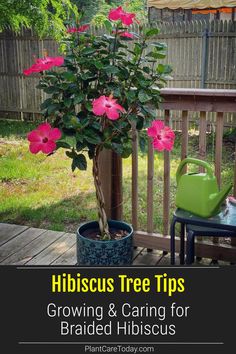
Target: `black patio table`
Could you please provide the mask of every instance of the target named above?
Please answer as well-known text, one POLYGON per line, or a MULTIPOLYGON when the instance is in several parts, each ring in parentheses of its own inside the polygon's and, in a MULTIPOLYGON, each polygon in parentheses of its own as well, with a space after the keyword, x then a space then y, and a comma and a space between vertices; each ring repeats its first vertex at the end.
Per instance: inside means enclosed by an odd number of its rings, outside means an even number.
POLYGON ((207 218, 200 217, 189 212, 181 209, 176 209, 173 216, 170 229, 171 241, 171 264, 174 265, 175 263, 175 227, 176 223, 181 223, 180 242, 180 264, 184 264, 185 248, 185 239, 184 241, 185 233, 185 225, 189 224, 190 225, 194 225, 198 226, 218 229, 231 231, 236 232, 236 206, 229 202, 228 202, 221 208, 221 212, 213 217, 207 218))

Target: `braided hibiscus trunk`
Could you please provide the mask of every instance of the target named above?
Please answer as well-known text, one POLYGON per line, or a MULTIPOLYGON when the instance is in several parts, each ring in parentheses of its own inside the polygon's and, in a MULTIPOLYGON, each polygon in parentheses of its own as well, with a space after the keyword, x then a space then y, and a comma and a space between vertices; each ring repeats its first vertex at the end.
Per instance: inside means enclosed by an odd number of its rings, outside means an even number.
POLYGON ((94 182, 96 193, 97 204, 98 210, 98 219, 99 227, 102 239, 104 240, 108 239, 109 240, 111 239, 106 212, 105 209, 105 204, 104 195, 102 190, 100 178, 99 173, 99 155, 101 150, 98 146, 95 150, 95 154, 93 160, 93 172, 94 182))

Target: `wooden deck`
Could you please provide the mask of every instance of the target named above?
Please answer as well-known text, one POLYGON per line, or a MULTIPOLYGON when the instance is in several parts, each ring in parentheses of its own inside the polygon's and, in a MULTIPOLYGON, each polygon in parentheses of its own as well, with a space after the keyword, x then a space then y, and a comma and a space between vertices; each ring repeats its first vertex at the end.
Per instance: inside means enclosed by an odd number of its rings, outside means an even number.
MULTIPOLYGON (((0 223, 0 264, 5 265, 76 265, 76 239, 75 234, 69 233, 46 230, 11 224, 6 224, 0 223)), ((170 259, 169 255, 163 255, 163 251, 154 250, 150 252, 143 248, 136 248, 134 251, 133 265, 170 265, 170 259)), ((201 264, 211 265, 211 260, 201 260, 201 264)), ((219 263, 224 264, 224 262, 219 263)))

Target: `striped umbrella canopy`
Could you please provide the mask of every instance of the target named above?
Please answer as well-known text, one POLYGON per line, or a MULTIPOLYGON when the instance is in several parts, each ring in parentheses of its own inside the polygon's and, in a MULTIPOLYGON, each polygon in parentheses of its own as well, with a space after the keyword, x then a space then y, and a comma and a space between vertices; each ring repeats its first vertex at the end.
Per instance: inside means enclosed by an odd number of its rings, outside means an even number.
MULTIPOLYGON (((148 0, 148 7, 154 7, 160 9, 167 8, 172 9, 172 10, 181 8, 184 9, 211 9, 224 8, 229 8, 236 7, 236 1, 234 0, 203 0, 197 0, 193 1, 185 0, 148 0)), ((226 10, 225 12, 227 12, 227 9, 226 10)))

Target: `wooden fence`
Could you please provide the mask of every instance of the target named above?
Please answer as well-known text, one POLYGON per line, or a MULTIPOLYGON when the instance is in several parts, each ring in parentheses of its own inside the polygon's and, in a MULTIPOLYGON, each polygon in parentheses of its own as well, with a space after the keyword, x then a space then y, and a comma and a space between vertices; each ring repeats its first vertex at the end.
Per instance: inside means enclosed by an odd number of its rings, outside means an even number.
MULTIPOLYGON (((160 185, 154 184, 154 176, 156 172, 154 166, 154 153, 152 145, 150 141, 148 146, 147 169, 146 177, 147 183, 146 206, 144 210, 143 201, 141 210, 139 198, 139 170, 138 147, 138 136, 136 131, 133 131, 132 175, 131 189, 132 191, 132 224, 135 231, 135 245, 146 248, 163 250, 169 252, 170 248, 169 226, 170 222, 170 203, 171 190, 174 186, 171 183, 171 152, 164 151, 163 197, 162 210, 155 208, 154 197, 155 193, 160 189, 160 185), (163 234, 154 232, 154 215, 162 218, 163 226, 163 234), (139 216, 141 211, 146 214, 147 220, 147 228, 140 230, 139 223, 139 216)), ((203 160, 206 158, 207 138, 206 134, 207 128, 206 112, 215 112, 217 117, 216 125, 215 154, 215 173, 219 185, 221 185, 221 173, 223 137, 224 119, 224 115, 229 112, 236 112, 236 90, 228 90, 172 89, 164 89, 161 93, 164 99, 163 110, 166 124, 171 126, 170 112, 176 110, 181 110, 181 127, 182 131, 181 152, 180 158, 184 160, 188 155, 189 125, 189 111, 199 112, 199 142, 198 157, 203 160)), ((108 152, 104 159, 104 170, 106 175, 104 179, 104 192, 106 200, 106 204, 110 206, 110 210, 107 210, 113 218, 122 219, 122 189, 121 185, 122 177, 121 160, 109 158, 108 152), (107 186, 117 185, 115 192, 107 186)), ((198 256, 232 262, 236 263, 236 248, 234 238, 231 242, 231 245, 223 243, 218 245, 218 239, 212 241, 197 242, 196 253, 198 256)), ((236 154, 235 161, 232 161, 232 171, 235 167, 234 184, 234 188, 233 192, 236 197, 236 154)), ((176 249, 179 250, 179 239, 176 242, 176 249)))
MULTIPOLYGON (((168 87, 191 88, 217 88, 232 89, 236 88, 236 22, 228 21, 229 22, 215 21, 211 22, 197 21, 192 22, 168 23, 159 24, 161 31, 157 40, 166 42, 168 46, 167 58, 161 62, 170 64, 174 68, 173 79, 168 81, 168 87)), ((22 73, 24 69, 28 67, 32 64, 34 55, 37 57, 42 56, 45 47, 49 55, 53 56, 58 53, 58 45, 53 40, 49 39, 40 40, 29 30, 22 30, 20 34, 16 35, 8 31, 0 33, 0 117, 4 117, 22 119, 31 119, 38 116, 40 109, 40 105, 45 96, 41 91, 36 89, 37 81, 37 77, 24 77, 22 73)), ((178 110, 172 113, 173 122, 178 121, 173 128, 180 128, 180 114, 178 110)), ((225 117, 227 125, 231 126, 236 124, 236 116, 231 114, 225 117)), ((208 117, 208 122, 214 122, 216 118, 211 112, 208 117)), ((102 28, 98 29, 92 28, 93 32, 102 33, 106 30, 102 28)), ((198 115, 192 114, 189 119, 196 121, 198 115)))
MULTIPOLYGON (((174 70, 173 75, 173 80, 168 81, 168 87, 179 88, 197 88, 220 89, 236 89, 236 22, 228 21, 214 21, 210 22, 200 21, 187 22, 177 23, 163 25, 161 30, 160 39, 166 42, 168 46, 168 54, 165 62, 173 66, 174 70)), ((177 110, 171 112, 173 124, 173 128, 181 130, 181 112, 177 110)), ((236 115, 229 113, 225 115, 225 126, 236 126, 236 115)), ((207 112, 207 116, 208 128, 211 128, 211 124, 216 122, 216 116, 215 112, 207 112)), ((190 113, 190 120, 198 129, 199 112, 190 113)))

